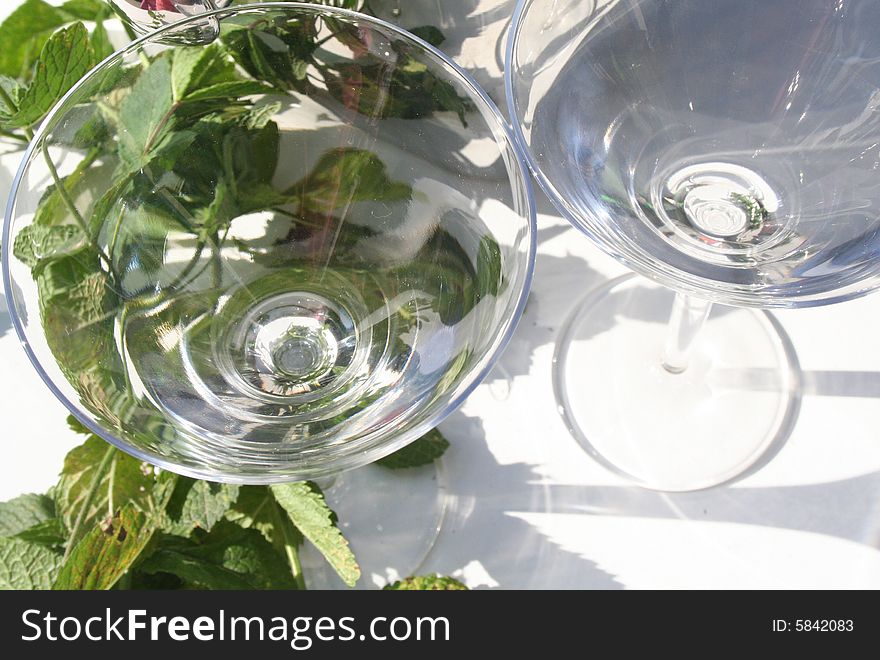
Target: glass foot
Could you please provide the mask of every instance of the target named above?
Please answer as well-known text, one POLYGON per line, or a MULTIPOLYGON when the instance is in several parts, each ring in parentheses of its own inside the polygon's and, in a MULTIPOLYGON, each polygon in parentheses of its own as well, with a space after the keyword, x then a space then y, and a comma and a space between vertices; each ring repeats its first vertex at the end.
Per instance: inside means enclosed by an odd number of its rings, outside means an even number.
POLYGON ((722 484, 758 469, 777 452, 787 438, 796 420, 800 402, 800 369, 789 339, 777 321, 768 312, 715 305, 697 340, 687 370, 673 374, 661 365, 675 293, 632 274, 608 283, 591 292, 566 322, 554 358, 554 387, 559 408, 574 438, 601 464, 644 487, 664 491, 690 491, 722 484))
MULTIPOLYGON (((391 582, 417 573, 437 539, 442 526, 447 504, 445 476, 442 461, 435 461, 432 465, 400 470, 392 470, 376 465, 369 465, 319 482, 331 507, 338 514, 340 527, 351 545, 362 571, 362 576, 355 588, 380 588, 391 582)), ((308 589, 348 589, 313 546, 305 543, 300 557, 308 589)))

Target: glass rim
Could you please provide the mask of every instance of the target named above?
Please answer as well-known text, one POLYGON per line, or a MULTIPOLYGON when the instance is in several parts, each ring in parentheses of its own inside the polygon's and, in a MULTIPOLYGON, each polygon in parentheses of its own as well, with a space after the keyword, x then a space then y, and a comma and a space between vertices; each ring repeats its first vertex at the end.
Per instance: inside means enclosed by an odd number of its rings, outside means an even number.
MULTIPOLYGON (((4 216, 0 254, 3 288, 12 325, 29 360, 49 390, 67 409, 69 413, 95 435, 136 458, 163 469, 188 477, 226 483, 257 485, 289 482, 336 474, 369 464, 407 445, 434 428, 459 407, 487 376, 510 341, 525 308, 533 279, 537 247, 537 213, 529 168, 509 124, 493 101, 472 76, 439 49, 412 33, 383 19, 347 9, 301 2, 268 2, 221 8, 197 14, 144 35, 116 50, 93 67, 57 101, 41 123, 25 150, 11 185, 4 216), (392 441, 359 449, 356 454, 342 454, 331 459, 332 470, 323 465, 313 473, 301 470, 286 475, 268 471, 262 475, 242 475, 179 464, 159 454, 136 447, 100 426, 83 413, 60 389, 42 366, 27 337, 16 305, 9 265, 11 255, 10 236, 16 197, 35 148, 43 139, 67 101, 110 63, 135 51, 166 33, 212 16, 221 18, 246 13, 260 13, 269 10, 328 14, 357 19, 389 31, 413 43, 436 59, 462 83, 471 98, 492 121, 490 125, 499 147, 506 143, 513 158, 507 170, 522 187, 524 225, 528 231, 528 245, 524 275, 513 312, 500 327, 491 346, 462 382, 461 391, 437 412, 421 422, 394 435, 392 441)), ((365 442, 383 432, 382 426, 361 436, 360 441, 365 442)))
POLYGON ((540 167, 524 134, 513 91, 514 84, 513 67, 514 57, 527 7, 534 0, 518 0, 508 29, 503 72, 506 104, 512 132, 517 146, 539 186, 565 220, 582 233, 604 252, 634 272, 678 293, 730 306, 772 309, 819 307, 861 298, 880 289, 880 272, 849 283, 835 290, 829 288, 830 295, 812 292, 805 295, 791 294, 776 295, 772 286, 756 291, 729 286, 724 283, 684 272, 659 260, 651 259, 649 252, 639 249, 631 249, 606 239, 596 229, 600 223, 591 213, 579 214, 573 210, 540 167))

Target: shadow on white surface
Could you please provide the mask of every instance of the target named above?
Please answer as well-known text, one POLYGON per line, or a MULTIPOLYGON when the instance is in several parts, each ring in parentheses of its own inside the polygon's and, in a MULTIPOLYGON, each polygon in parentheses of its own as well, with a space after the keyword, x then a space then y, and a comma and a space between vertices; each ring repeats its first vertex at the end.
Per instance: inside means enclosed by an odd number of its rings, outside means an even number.
MULTIPOLYGON (((458 412, 446 420, 442 429, 452 444, 444 459, 449 467, 448 511, 440 536, 421 572, 437 572, 462 576, 473 588, 618 589, 624 586, 587 557, 564 548, 521 517, 522 513, 556 513, 555 488, 544 481, 537 466, 522 462, 502 464, 488 447, 481 420, 458 412)), ((580 495, 580 487, 571 489, 580 495)))
POLYGON ((6 303, 5 295, 0 291, 0 338, 12 329, 12 324, 9 312, 6 303))
MULTIPOLYGON (((580 298, 580 293, 608 279, 607 273, 584 258, 574 242, 588 240, 564 226, 552 225, 540 229, 535 288, 514 338, 495 369, 462 412, 454 413, 441 427, 452 444, 447 457, 450 476, 450 512, 437 544, 422 570, 462 575, 473 587, 611 589, 627 586, 711 586, 733 588, 748 573, 750 585, 866 586, 880 584, 880 472, 869 458, 858 468, 853 448, 840 447, 840 461, 814 466, 819 456, 811 430, 791 419, 793 445, 773 448, 788 455, 763 473, 730 486, 695 493, 665 494, 629 486, 600 469, 560 427, 549 393, 550 356, 563 320, 580 298), (655 547, 680 553, 665 569, 652 552, 655 547), (784 559, 780 542, 804 549, 797 557, 784 559), (779 475, 805 482, 788 485, 772 484, 779 475), (859 561, 846 568, 834 564, 852 555, 859 561), (812 577, 797 581, 798 569, 817 571, 812 577), (840 473, 855 469, 863 472, 842 478, 840 473), (533 461, 519 460, 536 454, 547 453, 533 461), (722 565, 721 561, 740 562, 736 567, 722 565), (513 462, 503 462, 505 454, 517 457, 513 462), (810 471, 802 461, 805 456, 813 465, 810 471), (763 547, 766 561, 757 564, 763 547)), ((867 399, 880 396, 880 371, 804 369, 800 394, 814 402, 832 397, 867 399)), ((640 319, 665 324, 663 315, 645 308, 638 313, 640 319)), ((741 385, 758 389, 767 379, 755 372, 741 385)), ((842 411, 840 433, 852 435, 842 411)))

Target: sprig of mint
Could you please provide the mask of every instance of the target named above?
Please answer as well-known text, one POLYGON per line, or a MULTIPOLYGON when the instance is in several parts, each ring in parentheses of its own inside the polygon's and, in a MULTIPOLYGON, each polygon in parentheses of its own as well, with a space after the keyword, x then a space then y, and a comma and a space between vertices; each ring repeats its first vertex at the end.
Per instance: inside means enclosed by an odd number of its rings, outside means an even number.
POLYGON ((26 143, 32 135, 32 130, 68 89, 94 65, 112 52, 104 23, 112 13, 107 3, 100 0, 69 0, 58 8, 41 0, 25 0, 0 26, 0 43, 4 44, 0 52, 0 135, 26 143), (80 20, 95 22, 90 37, 80 20))
POLYGON ((425 576, 417 576, 404 579, 385 586, 383 590, 409 591, 407 590, 467 590, 466 585, 451 577, 435 575, 427 575, 425 576))
MULTIPOLYGON (((360 149, 337 149, 324 154, 308 175, 285 191, 271 186, 279 152, 279 129, 272 119, 279 105, 253 101, 259 95, 309 89, 309 67, 319 72, 329 93, 349 109, 374 117, 416 118, 440 110, 456 112, 463 122, 473 106, 404 49, 397 54, 401 63, 383 91, 367 83, 351 96, 352 70, 321 57, 313 25, 304 20, 231 33, 208 47, 174 49, 110 72, 96 97, 71 108, 65 125, 54 128, 52 139, 84 154, 77 168, 61 178, 47 152, 43 154, 52 177, 31 223, 17 234, 12 254, 32 269, 40 300, 40 315, 48 344, 85 407, 107 426, 148 434, 163 427, 162 414, 142 406, 119 376, 126 370, 115 348, 114 319, 155 300, 155 292, 141 290, 124 278, 133 259, 147 272, 161 266, 165 237, 170 231, 190 233, 198 244, 194 259, 159 295, 172 296, 200 274, 202 253, 218 257, 233 219, 250 212, 291 208, 291 231, 268 249, 236 245, 257 260, 286 259, 288 242, 312 235, 329 238, 328 227, 355 200, 399 201, 410 197, 409 185, 393 181, 376 155, 360 149), (155 172, 173 173, 183 183, 175 197, 157 195, 155 172), (120 204, 121 199, 141 200, 141 205, 120 204)), ((357 563, 318 487, 309 483, 267 487, 212 484, 155 470, 107 445, 71 420, 71 427, 89 437, 68 455, 58 484, 45 496, 24 496, 0 506, 0 588, 304 588, 298 555, 302 542, 313 543, 348 585, 359 579, 357 563)), ((86 69, 110 52, 105 28, 108 8, 101 0, 71 0, 58 9, 40 0, 28 0, 0 26, 0 41, 11 46, 0 54, 0 135, 25 143, 51 108, 86 69), (91 35, 79 20, 94 21, 91 35)), ((454 238, 439 230, 416 260, 388 276, 401 279, 430 272, 423 294, 444 323, 455 323, 484 296, 496 294, 502 286, 498 245, 481 243, 475 267, 454 238), (472 270, 472 279, 454 275, 472 270)), ((445 452, 447 442, 434 432, 381 463, 395 469, 425 465, 445 452)), ((362 55, 361 72, 379 66, 353 32, 337 35, 362 55)), ((365 229, 346 222, 332 239, 339 245, 363 238, 365 229)), ((450 382, 470 358, 464 352, 451 362, 450 382)), ((425 27, 423 36, 436 44, 443 40, 440 30, 425 27)), ((327 3, 356 8, 353 0, 327 3)))
MULTIPOLYGON (((70 417, 70 428, 86 435, 85 442, 68 452, 58 483, 45 495, 28 494, 0 504, 0 589, 103 589, 120 588, 287 589, 306 588, 298 555, 302 543, 313 543, 344 582, 353 587, 361 573, 354 555, 320 489, 310 481, 268 486, 241 486, 196 480, 159 470, 104 443, 70 417)), ((424 464, 424 454, 410 460, 405 452, 393 462, 395 468, 424 464)), ((405 588, 437 589, 436 578, 426 577, 405 588)), ((443 440, 435 430, 425 441, 433 447, 443 440)))

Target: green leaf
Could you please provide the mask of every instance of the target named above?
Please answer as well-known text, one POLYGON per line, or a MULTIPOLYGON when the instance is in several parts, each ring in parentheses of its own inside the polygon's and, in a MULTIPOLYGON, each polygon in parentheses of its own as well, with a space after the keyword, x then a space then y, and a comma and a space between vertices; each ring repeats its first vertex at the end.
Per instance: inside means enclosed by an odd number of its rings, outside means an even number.
POLYGON ((297 528, 321 553, 343 581, 350 586, 354 586, 360 576, 360 569, 346 539, 336 525, 334 513, 328 506, 320 489, 313 482, 297 482, 297 483, 274 485, 270 487, 274 496, 297 528))
POLYGON ((93 433, 76 418, 72 415, 68 415, 66 420, 69 428, 75 433, 89 436, 93 433))
POLYGON ((383 590, 468 590, 467 586, 454 578, 436 575, 410 577, 385 586, 383 590))
MULTIPOLYGON (((53 128, 51 141, 54 146, 64 145, 89 152, 95 151, 106 157, 108 151, 105 143, 109 142, 112 138, 109 125, 96 103, 86 103, 73 106, 65 110, 64 121, 53 128)), ((89 156, 80 161, 85 169, 91 165, 94 159, 89 156)), ((106 187, 106 179, 102 177, 101 182, 106 187)))
POLYGON ((442 456, 449 446, 448 442, 436 428, 415 441, 401 449, 377 461, 377 464, 390 469, 399 469, 423 466, 431 463, 442 456))
POLYGON ((466 97, 459 95, 454 86, 447 81, 441 80, 434 80, 431 86, 431 92, 434 103, 437 110, 449 111, 454 112, 458 115, 460 121, 464 127, 468 126, 466 116, 469 112, 475 111, 476 107, 472 101, 466 97))
MULTIPOLYGON (((106 178, 112 170, 108 171, 109 167, 102 165, 91 167, 101 150, 96 148, 90 151, 83 160, 79 162, 71 174, 61 179, 69 197, 77 203, 80 196, 86 193, 94 193, 99 186, 106 186, 106 178)), ((37 207, 33 223, 34 225, 51 226, 71 223, 73 220, 60 192, 55 184, 49 184, 46 189, 37 207)))
POLYGON ((50 588, 61 565, 61 555, 54 551, 44 546, 31 543, 15 538, 0 538, 0 590, 32 590, 39 589, 44 590, 50 588))
POLYGON ((169 57, 158 57, 144 72, 133 86, 131 91, 121 103, 119 113, 119 125, 126 129, 119 132, 119 153, 129 172, 137 171, 150 161, 149 153, 173 135, 174 119, 172 107, 173 103, 171 83, 171 65, 169 57))
POLYGON ((408 31, 434 46, 440 46, 445 40, 445 35, 435 26, 428 25, 412 28, 408 31))
POLYGON ((108 57, 114 52, 114 48, 110 39, 103 20, 97 20, 91 36, 91 43, 96 64, 108 57))
POLYGON ((101 525, 94 525, 86 536, 75 546, 59 572, 52 588, 58 590, 104 590, 112 588, 122 575, 131 568, 149 542, 155 530, 147 515, 139 511, 135 505, 127 504, 123 509, 101 525))
POLYGON ((222 82, 198 89, 187 94, 184 100, 190 102, 218 99, 237 99, 248 96, 273 93, 274 88, 263 83, 255 81, 240 80, 242 81, 234 81, 222 82))
POLYGON ((0 73, 16 78, 27 78, 27 72, 54 29, 66 23, 65 18, 58 10, 42 0, 26 0, 16 10, 12 12, 0 26, 0 73))
POLYGON ((66 92, 90 69, 93 59, 93 54, 86 29, 80 22, 59 31, 52 35, 43 48, 36 68, 33 80, 22 96, 18 112, 10 118, 9 122, 11 126, 24 127, 32 125, 41 119, 66 92))
POLYGON ((0 122, 7 122, 17 111, 21 102, 21 97, 24 93, 25 89, 17 80, 4 75, 0 75, 0 87, 3 93, 0 96, 0 122))
POLYGON ((55 507, 52 499, 44 495, 26 494, 6 502, 0 503, 0 537, 6 537, 13 536, 31 527, 54 517, 55 513, 55 507))
POLYGON ((28 542, 60 550, 65 545, 67 538, 67 533, 62 521, 56 518, 51 518, 26 529, 16 534, 15 538, 28 542))
MULTIPOLYGON (((48 312, 47 306, 51 304, 51 311, 59 314, 55 322, 64 323, 69 334, 80 331, 87 327, 107 320, 112 316, 113 310, 108 294, 109 290, 107 275, 98 268, 96 254, 87 247, 76 252, 65 253, 43 265, 38 274, 37 283, 44 311, 48 312)), ((49 323, 48 318, 44 317, 44 324, 49 323)))
POLYGON ((181 47, 174 49, 172 57, 171 79, 172 95, 174 100, 178 101, 203 88, 237 80, 233 64, 224 50, 218 44, 214 43, 207 46, 181 47))
POLYGON ((201 542, 175 537, 162 537, 156 550, 138 567, 139 571, 150 574, 159 573, 169 573, 178 576, 191 586, 212 589, 292 589, 295 584, 285 561, 256 529, 246 529, 227 521, 221 521, 201 542))
POLYGON ((248 29, 231 31, 223 36, 224 45, 243 69, 254 78, 266 82, 281 91, 306 88, 307 84, 306 76, 311 57, 316 45, 314 21, 304 20, 302 21, 290 21, 265 30, 248 29))
POLYGON ((338 148, 325 152, 307 176, 290 188, 288 192, 299 196, 305 208, 321 214, 328 215, 338 208, 343 208, 354 201, 383 201, 388 202, 409 199, 412 189, 404 183, 391 181, 384 163, 372 152, 356 149, 338 148))
POLYGON ((280 110, 282 105, 278 100, 260 105, 254 105, 244 114, 240 120, 241 125, 248 129, 262 129, 270 123, 272 119, 280 110))
POLYGON ((274 189, 271 185, 263 183, 258 183, 253 185, 245 186, 244 189, 239 191, 238 208, 238 215, 250 213, 290 203, 292 201, 291 196, 280 192, 274 189))
MULTIPOLYGON (((152 491, 156 481, 152 468, 123 452, 116 450, 107 474, 100 475, 98 490, 82 523, 87 529, 109 514, 111 496, 114 509, 127 504, 140 512, 152 509, 152 491)), ((58 515, 71 530, 87 493, 96 475, 96 471, 108 447, 107 443, 92 434, 84 443, 70 451, 65 458, 63 469, 56 491, 56 503, 58 515)))
POLYGON ((239 496, 239 485, 214 483, 207 481, 179 478, 174 492, 166 509, 161 527, 163 531, 174 535, 189 536, 196 528, 209 532, 215 524, 223 518, 228 510, 239 496))
MULTIPOLYGON (((122 369, 114 361, 113 319, 119 300, 110 287, 106 274, 102 271, 97 253, 91 248, 84 248, 78 252, 50 261, 41 268, 36 278, 42 325, 49 348, 71 382, 89 405, 98 405, 102 413, 118 406, 110 399, 116 399, 119 388, 113 385, 112 374, 122 369)), ((91 408, 94 413, 99 408, 91 408)))
POLYGON ((170 574, 176 576, 191 586, 205 589, 228 590, 248 590, 256 588, 249 580, 235 572, 226 568, 221 564, 192 557, 184 553, 161 549, 152 553, 139 568, 139 572, 149 575, 164 574, 170 574))
POLYGON ((94 21, 99 17, 106 13, 107 7, 105 3, 101 0, 68 0, 60 6, 60 11, 68 15, 75 20, 94 21))
POLYGON ((275 541, 274 532, 273 509, 276 505, 274 496, 269 488, 264 486, 241 486, 237 500, 225 514, 226 519, 246 529, 257 529, 270 543, 275 541))
POLYGON ((32 224, 23 228, 16 237, 13 244, 13 252, 14 256, 32 269, 49 260, 70 254, 85 246, 85 237, 78 227, 70 225, 47 226, 32 224))
POLYGON ((140 271, 151 274, 156 273, 165 263, 168 241, 172 234, 188 230, 179 222, 179 217, 175 217, 154 207, 143 205, 132 208, 130 205, 120 205, 121 207, 114 223, 119 225, 112 230, 117 236, 112 258, 117 265, 117 272, 140 271))
POLYGON ((488 236, 482 238, 479 245, 476 268, 475 289, 477 300, 490 296, 496 296, 504 286, 503 265, 503 259, 500 247, 494 239, 488 236))

